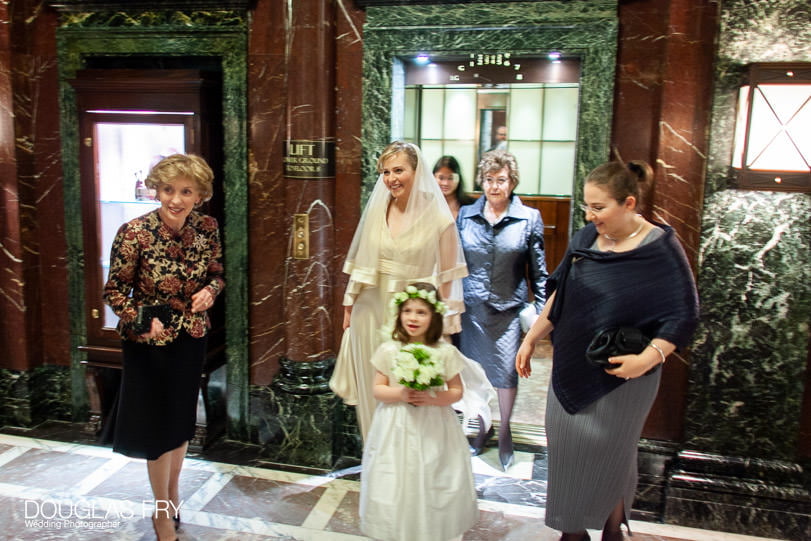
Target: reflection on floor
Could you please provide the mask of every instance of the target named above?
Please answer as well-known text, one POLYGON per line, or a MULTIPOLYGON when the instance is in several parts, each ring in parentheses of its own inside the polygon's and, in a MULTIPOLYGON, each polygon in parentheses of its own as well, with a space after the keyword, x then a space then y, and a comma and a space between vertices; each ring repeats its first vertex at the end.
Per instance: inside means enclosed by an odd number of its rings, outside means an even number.
MULTIPOLYGON (((526 425, 536 425, 542 428, 545 424, 545 408, 549 382, 551 375, 552 360, 550 347, 549 353, 539 357, 537 350, 532 362, 532 374, 530 378, 519 378, 518 390, 511 422, 526 425)), ((497 401, 491 407, 494 419, 499 419, 497 401)))
MULTIPOLYGON (((149 516, 153 506, 144 463, 112 453, 109 448, 81 443, 64 443, 60 441, 81 441, 58 427, 24 433, 7 429, 0 439, 0 539, 53 540, 154 540, 149 516)), ((330 472, 285 471, 263 467, 253 446, 224 441, 202 455, 189 455, 181 479, 181 540, 365 540, 358 528, 359 467, 330 472)), ((544 453, 518 452, 516 462, 506 474, 497 467, 497 450, 491 447, 483 456, 472 458, 479 497, 480 518, 476 526, 465 534, 464 540, 557 540, 560 534, 543 525, 546 479, 544 453)), ((636 521, 632 521, 633 541, 676 540, 714 541, 753 540, 757 538, 636 521)), ((592 532, 592 539, 599 540, 599 532, 592 532)))

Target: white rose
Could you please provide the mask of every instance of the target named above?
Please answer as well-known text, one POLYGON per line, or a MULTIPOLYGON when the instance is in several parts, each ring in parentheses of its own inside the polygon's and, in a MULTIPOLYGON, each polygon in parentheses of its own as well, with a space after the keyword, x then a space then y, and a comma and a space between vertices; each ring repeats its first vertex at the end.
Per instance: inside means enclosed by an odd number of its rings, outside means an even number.
POLYGON ((432 377, 430 374, 426 373, 428 371, 422 370, 420 370, 417 375, 416 379, 418 383, 425 385, 429 384, 431 381, 432 377))

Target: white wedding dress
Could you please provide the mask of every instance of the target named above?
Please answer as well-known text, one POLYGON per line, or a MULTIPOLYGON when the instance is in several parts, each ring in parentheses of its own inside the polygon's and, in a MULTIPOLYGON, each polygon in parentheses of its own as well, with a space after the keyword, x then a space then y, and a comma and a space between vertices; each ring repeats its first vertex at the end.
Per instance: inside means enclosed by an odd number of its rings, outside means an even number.
MULTIPOLYGON (((416 406, 398 402, 378 404, 364 447, 360 499, 361 530, 368 536, 385 541, 445 541, 461 535, 475 524, 478 518, 476 495, 467 441, 453 408, 449 406, 416 406)), ((373 367, 389 377, 390 385, 397 385, 391 374, 392 361, 403 344, 389 340, 377 350, 371 360, 373 367)), ((444 360, 446 381, 461 372, 467 361, 455 347, 441 342, 434 350, 444 360)))
MULTIPOLYGON (((349 250, 343 269, 350 276, 343 302, 344 306, 352 306, 350 325, 344 334, 330 385, 346 404, 355 406, 362 437, 365 441, 376 406, 372 391, 374 369, 369 361, 379 345, 391 338, 394 322, 394 314, 390 303, 395 293, 414 282, 426 282, 436 286, 449 310, 443 319, 443 334, 452 334, 461 331, 460 313, 464 311, 461 279, 467 275, 467 268, 453 217, 433 175, 422 159, 421 153, 416 146, 410 145, 419 157, 404 219, 406 226, 395 238, 390 232, 386 216, 392 198, 381 174, 369 199, 349 250)), ((494 400, 495 392, 478 363, 469 359, 462 375, 466 388, 465 399, 453 406, 469 419, 483 418, 487 429, 491 423, 490 402, 494 400)))

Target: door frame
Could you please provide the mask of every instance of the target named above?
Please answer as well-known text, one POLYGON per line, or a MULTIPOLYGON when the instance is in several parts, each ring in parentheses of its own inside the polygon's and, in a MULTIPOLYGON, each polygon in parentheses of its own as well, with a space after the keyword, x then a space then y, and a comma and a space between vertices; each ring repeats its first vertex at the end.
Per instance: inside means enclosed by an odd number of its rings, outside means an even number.
MULTIPOLYGON (((97 263, 102 259, 105 247, 101 239, 99 228, 101 221, 99 202, 99 177, 96 165, 97 146, 95 128, 98 123, 110 124, 145 123, 146 117, 122 113, 84 113, 81 107, 79 112, 80 120, 80 140, 83 142, 80 149, 80 179, 84 196, 82 201, 83 247, 85 258, 85 299, 87 306, 85 317, 87 344, 85 350, 91 355, 93 346, 120 348, 120 337, 114 328, 104 326, 104 308, 102 298, 104 282, 103 272, 97 263)), ((196 119, 191 115, 166 114, 148 116, 149 120, 161 120, 163 124, 170 123, 183 125, 186 141, 191 141, 194 128, 193 123, 196 119)), ((190 144, 186 148, 186 152, 199 153, 199 149, 190 144)))
POLYGON ((87 355, 78 349, 87 340, 86 317, 87 304, 84 293, 84 258, 81 216, 75 209, 81 208, 82 197, 79 170, 79 127, 75 92, 69 82, 91 57, 130 57, 137 55, 156 57, 210 57, 219 62, 222 71, 223 167, 223 229, 225 272, 228 282, 225 291, 226 371, 227 385, 226 406, 229 436, 238 439, 248 439, 249 368, 247 307, 248 302, 247 151, 246 105, 247 85, 247 13, 243 11, 223 11, 201 20, 195 19, 184 25, 159 21, 151 29, 148 22, 135 19, 131 26, 122 25, 120 14, 97 13, 77 18, 63 17, 57 34, 60 92, 60 111, 65 210, 71 347, 70 355, 74 420, 86 419, 89 406, 83 362, 87 355))
MULTIPOLYGON (((575 184, 572 191, 572 201, 582 200, 582 179, 594 168, 609 158, 613 106, 618 27, 617 0, 602 0, 585 4, 575 15, 565 3, 555 6, 540 1, 529 8, 522 6, 519 14, 506 6, 484 11, 477 5, 422 6, 417 10, 401 6, 368 7, 364 35, 363 88, 362 104, 363 178, 363 200, 370 194, 376 179, 377 154, 395 137, 402 134, 392 133, 392 112, 401 110, 405 88, 402 61, 422 53, 441 57, 488 53, 510 53, 517 56, 531 56, 555 51, 566 57, 579 57, 581 65, 579 116, 575 165, 575 184), (440 28, 435 21, 443 21, 440 28)), ((582 217, 575 213, 571 216, 572 232, 584 224, 582 217)))
MULTIPOLYGON (((362 117, 362 206, 376 182, 377 155, 391 140, 403 136, 393 132, 392 111, 402 111, 405 92, 404 61, 420 54, 443 57, 506 53, 516 56, 535 56, 555 51, 566 57, 579 57, 581 66, 579 115, 575 161, 575 173, 571 208, 577 208, 576 202, 582 200, 582 181, 591 170, 609 158, 618 34, 617 0, 600 0, 579 5, 575 14, 567 3, 540 2, 515 8, 506 4, 483 10, 479 4, 426 5, 416 9, 405 6, 367 6, 364 34, 362 117)), ((543 427, 532 425, 517 427, 513 424, 515 440, 543 444, 545 436, 543 427)), ((570 210, 568 232, 575 231, 584 225, 583 215, 570 210)))

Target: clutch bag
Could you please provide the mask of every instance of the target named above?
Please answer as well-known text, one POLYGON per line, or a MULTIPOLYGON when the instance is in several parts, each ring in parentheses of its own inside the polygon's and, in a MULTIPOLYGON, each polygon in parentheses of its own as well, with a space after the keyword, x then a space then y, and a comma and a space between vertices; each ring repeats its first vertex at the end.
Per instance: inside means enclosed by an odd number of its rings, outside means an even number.
POLYGON ((172 308, 167 304, 160 304, 158 305, 143 305, 138 307, 138 313, 133 328, 137 334, 144 334, 150 332, 152 319, 157 317, 165 327, 171 322, 172 308))
POLYGON ((609 362, 607 358, 628 354, 639 354, 649 345, 650 341, 640 330, 632 327, 614 327, 601 330, 593 338, 586 351, 586 358, 592 364, 603 369, 620 366, 609 362))

